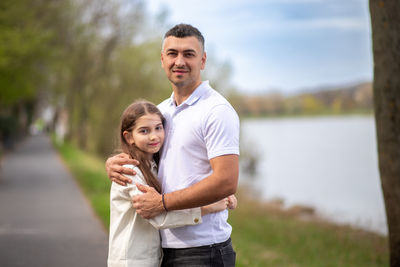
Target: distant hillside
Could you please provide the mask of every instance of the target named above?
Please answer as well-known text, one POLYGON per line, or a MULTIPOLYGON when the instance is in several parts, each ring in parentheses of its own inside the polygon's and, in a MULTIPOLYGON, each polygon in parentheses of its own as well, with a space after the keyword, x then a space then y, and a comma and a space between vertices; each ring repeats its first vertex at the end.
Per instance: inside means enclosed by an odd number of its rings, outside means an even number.
POLYGON ((230 94, 228 98, 239 114, 245 116, 259 116, 294 115, 334 114, 357 113, 370 113, 373 109, 373 102, 372 85, 369 81, 352 86, 333 89, 315 89, 288 96, 282 94, 277 92, 260 95, 230 94))

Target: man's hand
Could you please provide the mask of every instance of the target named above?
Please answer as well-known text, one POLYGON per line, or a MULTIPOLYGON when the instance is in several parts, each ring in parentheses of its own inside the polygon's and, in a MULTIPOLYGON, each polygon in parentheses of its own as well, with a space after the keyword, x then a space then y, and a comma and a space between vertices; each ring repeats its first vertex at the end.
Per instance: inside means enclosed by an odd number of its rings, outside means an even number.
POLYGON ((137 188, 145 194, 137 195, 132 197, 132 204, 136 211, 139 215, 146 219, 150 219, 163 212, 164 210, 162 200, 162 196, 152 187, 136 183, 137 188))
POLYGON ((129 155, 124 153, 120 153, 120 154, 114 156, 107 159, 105 166, 109 179, 121 185, 126 186, 128 182, 129 183, 132 183, 132 180, 124 176, 123 175, 123 174, 130 175, 134 175, 137 173, 130 168, 126 168, 122 167, 123 165, 128 164, 132 164, 137 166, 139 163, 137 160, 131 159, 129 155))

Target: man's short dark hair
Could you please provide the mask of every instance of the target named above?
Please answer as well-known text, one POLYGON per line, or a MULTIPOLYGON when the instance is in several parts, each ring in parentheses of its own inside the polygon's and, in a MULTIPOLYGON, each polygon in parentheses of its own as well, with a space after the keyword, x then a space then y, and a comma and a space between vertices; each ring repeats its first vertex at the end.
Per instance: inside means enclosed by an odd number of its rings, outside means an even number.
POLYGON ((193 25, 185 24, 177 24, 172 28, 165 33, 164 38, 165 39, 170 36, 181 38, 189 37, 193 36, 197 38, 201 44, 204 51, 204 38, 202 34, 197 28, 192 26, 193 25))

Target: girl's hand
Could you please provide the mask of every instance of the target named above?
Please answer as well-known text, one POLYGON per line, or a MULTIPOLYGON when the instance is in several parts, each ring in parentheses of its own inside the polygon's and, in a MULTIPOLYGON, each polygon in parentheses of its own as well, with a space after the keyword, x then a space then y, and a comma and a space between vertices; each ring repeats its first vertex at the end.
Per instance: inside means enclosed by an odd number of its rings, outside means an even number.
POLYGON ((203 216, 208 214, 211 213, 219 212, 224 210, 227 209, 229 203, 228 198, 225 198, 221 200, 206 206, 201 207, 201 215, 203 216))
POLYGON ((201 207, 201 215, 203 216, 210 213, 213 213, 222 211, 228 208, 229 209, 235 209, 237 206, 237 199, 234 195, 230 195, 230 196, 212 204, 201 207))
POLYGON ((231 195, 227 198, 228 200, 228 209, 235 209, 237 206, 237 197, 236 199, 235 195, 231 195))

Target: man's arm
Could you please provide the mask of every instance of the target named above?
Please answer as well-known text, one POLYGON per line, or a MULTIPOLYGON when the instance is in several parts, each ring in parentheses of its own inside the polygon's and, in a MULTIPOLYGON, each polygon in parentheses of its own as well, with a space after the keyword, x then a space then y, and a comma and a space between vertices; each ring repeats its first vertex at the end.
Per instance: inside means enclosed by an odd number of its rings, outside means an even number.
POLYGON ((125 153, 121 153, 119 154, 114 156, 107 159, 105 166, 108 176, 110 180, 122 185, 126 186, 128 182, 129 183, 133 183, 131 179, 124 176, 123 174, 130 175, 136 175, 135 171, 129 168, 124 168, 123 165, 130 164, 137 166, 139 164, 137 160, 135 160, 131 159, 129 155, 125 153))
MULTIPOLYGON (((231 195, 235 193, 237 188, 239 171, 239 159, 238 155, 231 154, 216 157, 210 160, 213 173, 199 182, 187 188, 172 192, 164 195, 164 200, 167 210, 175 210, 191 208, 207 205, 215 202, 231 195)), ((164 211, 162 196, 153 188, 145 186, 138 186, 139 189, 145 193, 142 195, 132 197, 133 206, 138 214, 145 218, 151 218, 164 211)))

